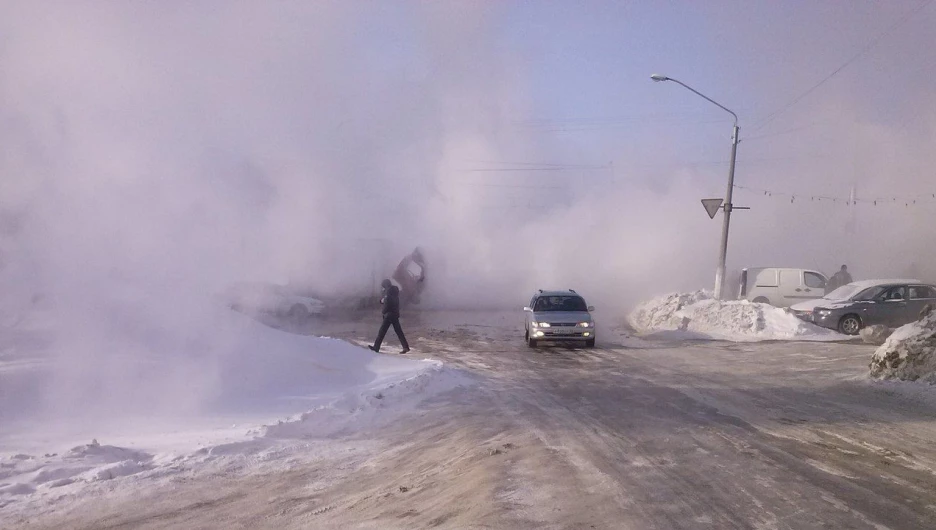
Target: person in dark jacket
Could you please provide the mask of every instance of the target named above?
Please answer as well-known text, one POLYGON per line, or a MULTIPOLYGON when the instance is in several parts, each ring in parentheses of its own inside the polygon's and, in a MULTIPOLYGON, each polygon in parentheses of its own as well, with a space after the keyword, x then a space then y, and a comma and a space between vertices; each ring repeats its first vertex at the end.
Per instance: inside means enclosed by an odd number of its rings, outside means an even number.
POLYGON ((381 325, 374 345, 369 347, 373 352, 378 352, 385 336, 390 326, 393 326, 394 330, 398 337, 403 348, 400 354, 404 354, 410 351, 408 344, 399 321, 400 315, 400 293, 399 288, 392 284, 391 280, 385 278, 381 284, 383 291, 383 297, 381 297, 383 321, 381 325))
POLYGON ((826 289, 826 293, 830 292, 839 287, 852 283, 853 279, 847 269, 847 265, 842 265, 840 270, 833 275, 828 281, 826 289))

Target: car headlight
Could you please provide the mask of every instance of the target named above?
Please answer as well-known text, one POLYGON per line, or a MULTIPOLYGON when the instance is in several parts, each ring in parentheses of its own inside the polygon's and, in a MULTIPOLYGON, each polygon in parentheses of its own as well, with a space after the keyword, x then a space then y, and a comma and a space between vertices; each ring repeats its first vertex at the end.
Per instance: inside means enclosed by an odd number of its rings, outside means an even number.
POLYGON ((593 327, 593 323, 589 322, 580 322, 578 325, 578 326, 586 328, 593 327))
POLYGON ((822 316, 826 316, 831 315, 832 311, 828 309, 820 309, 815 311, 817 314, 822 316))

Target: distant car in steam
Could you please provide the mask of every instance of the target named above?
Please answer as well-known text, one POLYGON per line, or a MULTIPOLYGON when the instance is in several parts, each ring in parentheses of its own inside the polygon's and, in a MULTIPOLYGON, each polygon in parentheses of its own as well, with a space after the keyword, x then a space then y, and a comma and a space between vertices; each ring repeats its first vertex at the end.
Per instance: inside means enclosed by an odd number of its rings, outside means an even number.
POLYGON ((892 327, 898 327, 918 320, 925 311, 936 306, 936 286, 909 279, 893 279, 891 280, 865 280, 853 282, 838 288, 821 298, 793 305, 790 310, 799 318, 829 329, 835 329, 844 334, 853 335, 858 334, 863 327, 877 324, 892 327))
POLYGON ((269 315, 301 322, 315 315, 323 313, 326 305, 318 299, 294 294, 284 286, 265 282, 240 282, 230 286, 225 295, 229 305, 233 310, 253 316, 269 315))
POLYGON ((529 305, 523 309, 526 313, 525 326, 525 338, 530 348, 536 347, 539 341, 581 342, 587 347, 595 347, 595 323, 591 315, 595 307, 588 306, 583 297, 571 289, 567 291, 547 291, 539 290, 532 298, 529 305))

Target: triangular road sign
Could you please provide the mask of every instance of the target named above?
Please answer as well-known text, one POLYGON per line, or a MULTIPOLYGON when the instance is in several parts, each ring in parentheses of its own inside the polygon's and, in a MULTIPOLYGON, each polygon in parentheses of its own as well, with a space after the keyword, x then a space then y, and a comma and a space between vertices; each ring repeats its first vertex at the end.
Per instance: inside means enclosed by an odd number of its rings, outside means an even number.
POLYGON ((712 220, 719 209, 723 201, 720 197, 716 199, 702 199, 701 201, 706 211, 712 220))

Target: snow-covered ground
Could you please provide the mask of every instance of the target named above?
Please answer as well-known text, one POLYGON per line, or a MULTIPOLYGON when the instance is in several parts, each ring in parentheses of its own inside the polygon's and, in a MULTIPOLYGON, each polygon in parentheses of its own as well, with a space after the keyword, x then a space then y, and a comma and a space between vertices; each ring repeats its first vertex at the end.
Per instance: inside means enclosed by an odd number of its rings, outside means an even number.
POLYGON ((772 340, 823 341, 847 340, 849 337, 801 320, 786 310, 766 304, 754 303, 744 300, 719 301, 712 298, 711 291, 697 291, 690 293, 674 293, 658 297, 640 304, 629 314, 628 323, 640 333, 665 333, 686 338, 711 339, 741 342, 772 340))
POLYGON ((18 315, 4 314, 0 354, 0 513, 28 512, 105 489, 139 486, 141 481, 167 480, 177 473, 242 466, 259 462, 281 462, 329 454, 331 436, 379 426, 395 420, 430 396, 471 382, 466 376, 435 361, 381 355, 337 339, 296 335, 270 328, 240 314, 219 307, 208 316, 199 312, 198 326, 166 327, 167 318, 149 319, 132 311, 110 311, 102 333, 79 333, 58 324, 60 315, 35 311, 18 315))

